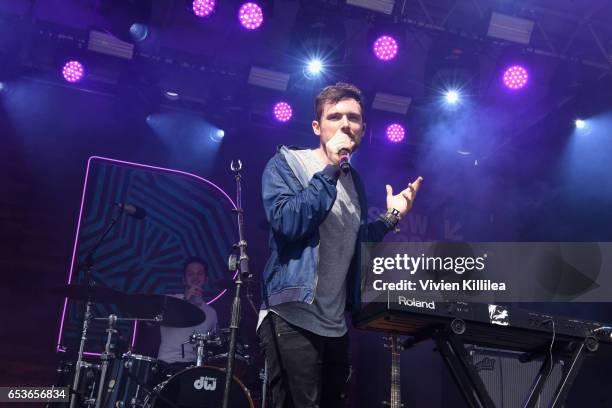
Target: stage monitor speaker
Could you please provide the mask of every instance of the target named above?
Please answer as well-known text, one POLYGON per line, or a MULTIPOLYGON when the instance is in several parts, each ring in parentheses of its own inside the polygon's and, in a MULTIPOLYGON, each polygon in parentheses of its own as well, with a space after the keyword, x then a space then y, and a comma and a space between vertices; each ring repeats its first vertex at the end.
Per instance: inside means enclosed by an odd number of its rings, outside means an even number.
MULTIPOLYGON (((531 388, 542 365, 544 357, 523 363, 518 359, 523 353, 480 347, 466 344, 466 350, 471 357, 475 368, 497 408, 512 408, 522 406, 531 388)), ((539 406, 550 406, 555 391, 560 383, 562 374, 562 365, 557 363, 553 368, 541 393, 539 406)))

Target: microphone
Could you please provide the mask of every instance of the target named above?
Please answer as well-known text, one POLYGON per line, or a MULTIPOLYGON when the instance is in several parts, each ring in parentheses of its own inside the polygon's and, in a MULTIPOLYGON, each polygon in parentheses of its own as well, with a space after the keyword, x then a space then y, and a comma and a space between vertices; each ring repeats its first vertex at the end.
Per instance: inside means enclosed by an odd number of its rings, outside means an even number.
POLYGON ((118 202, 114 204, 123 212, 137 219, 141 219, 145 218, 147 214, 145 209, 128 203, 127 203, 118 202))
POLYGON ((339 165, 341 170, 344 174, 348 173, 351 167, 350 163, 349 162, 350 156, 350 152, 348 149, 344 148, 338 152, 338 154, 340 158, 339 165))

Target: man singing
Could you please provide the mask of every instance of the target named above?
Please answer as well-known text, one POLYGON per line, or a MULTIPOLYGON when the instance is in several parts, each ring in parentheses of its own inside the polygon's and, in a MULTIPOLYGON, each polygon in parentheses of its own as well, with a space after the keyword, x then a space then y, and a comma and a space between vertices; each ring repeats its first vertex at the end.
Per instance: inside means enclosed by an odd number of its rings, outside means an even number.
POLYGON ((361 179, 354 169, 341 170, 346 164, 345 152, 355 153, 362 139, 365 128, 362 97, 359 89, 350 84, 339 83, 323 89, 315 99, 315 119, 312 123, 313 132, 320 140, 316 149, 281 146, 265 168, 262 179, 262 193, 265 212, 271 227, 270 240, 271 255, 263 272, 263 303, 258 326, 258 335, 263 345, 268 365, 268 377, 274 407, 340 407, 346 405, 345 392, 349 376, 348 337, 344 312, 358 305, 360 298, 360 260, 361 242, 379 242, 410 209, 422 181, 421 176, 395 196, 390 185, 386 186, 387 213, 374 222, 368 223, 366 197, 361 179))

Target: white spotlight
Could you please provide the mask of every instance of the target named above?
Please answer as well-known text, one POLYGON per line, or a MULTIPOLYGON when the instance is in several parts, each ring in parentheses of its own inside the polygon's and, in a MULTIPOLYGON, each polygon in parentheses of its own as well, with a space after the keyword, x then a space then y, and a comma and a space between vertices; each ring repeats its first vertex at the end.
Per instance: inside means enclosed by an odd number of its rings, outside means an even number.
POLYGON ((447 103, 451 105, 454 105, 458 103, 460 99, 460 94, 458 91, 454 90, 447 90, 444 96, 447 103))
POLYGON ((208 131, 208 138, 214 143, 220 143, 223 139, 225 135, 225 134, 224 130, 216 128, 217 129, 213 128, 208 131))
POLYGON ((307 69, 310 74, 315 75, 319 74, 323 69, 323 64, 321 60, 319 59, 314 59, 310 61, 309 61, 307 65, 307 69))
POLYGON ((581 119, 576 119, 575 121, 575 125, 577 129, 582 129, 586 128, 587 125, 585 121, 581 119))

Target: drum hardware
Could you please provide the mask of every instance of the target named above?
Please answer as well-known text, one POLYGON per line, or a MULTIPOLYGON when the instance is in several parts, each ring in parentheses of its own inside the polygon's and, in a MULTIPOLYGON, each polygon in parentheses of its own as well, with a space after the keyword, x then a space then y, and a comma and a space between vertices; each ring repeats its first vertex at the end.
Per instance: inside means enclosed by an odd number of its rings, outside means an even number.
POLYGON ((147 320, 156 322, 163 326, 172 327, 188 327, 195 326, 203 322, 207 318, 203 310, 187 301, 173 296, 154 294, 143 294, 128 294, 119 305, 120 309, 129 315, 141 320, 147 320))
MULTIPOLYGON (((91 365, 84 363, 86 365, 97 367, 100 372, 100 378, 93 384, 90 397, 83 401, 82 406, 110 408, 144 407, 147 400, 156 393, 155 388, 160 380, 157 360, 151 357, 135 354, 128 352, 118 357, 113 354, 112 336, 116 330, 112 328, 118 319, 109 318, 109 337, 111 341, 107 341, 105 352, 101 357, 103 365, 91 365)), ((159 396, 170 408, 178 408, 172 401, 167 401, 165 397, 159 396)))
POLYGON ((115 327, 117 320, 117 316, 113 314, 108 316, 107 340, 105 346, 105 350, 101 357, 102 362, 101 369, 98 392, 96 400, 95 408, 100 408, 102 400, 102 394, 104 390, 104 386, 106 378, 106 374, 108 367, 110 358, 114 358, 114 354, 111 349, 112 339, 113 334, 117 332, 115 327))
MULTIPOLYGON (((69 284, 64 286, 52 289, 51 292, 72 299, 87 300, 83 327, 77 360, 75 364, 75 372, 71 389, 71 407, 83 406, 99 408, 107 407, 112 394, 115 390, 115 386, 128 387, 124 384, 117 384, 116 379, 108 379, 109 370, 122 370, 112 366, 117 366, 122 360, 115 356, 115 343, 112 337, 118 332, 115 328, 118 321, 141 321, 174 327, 187 327, 201 323, 205 318, 204 312, 199 308, 186 301, 170 296, 146 294, 136 294, 128 295, 116 290, 102 286, 69 284), (101 357, 101 363, 97 368, 100 373, 98 381, 94 382, 87 395, 78 388, 84 371, 95 366, 83 361, 83 353, 90 324, 94 320, 108 321, 106 345, 104 352, 101 357), (92 310, 94 302, 116 304, 127 313, 136 317, 128 318, 121 318, 113 314, 105 318, 94 318, 92 310)), ((136 391, 131 390, 127 393, 133 392, 138 398, 141 387, 148 393, 154 392, 150 386, 144 383, 129 370, 130 361, 128 360, 125 374, 122 381, 131 380, 136 386, 136 391)), ((132 401, 115 401, 111 408, 119 408, 126 402, 133 407, 142 405, 142 399, 132 397, 132 401)), ((207 340, 208 344, 220 344, 220 339, 211 338, 207 340)), ((168 406, 175 407, 173 403, 168 400, 168 406)))
MULTIPOLYGON (((85 272, 85 277, 86 284, 84 297, 86 301, 81 337, 75 368, 75 374, 72 389, 73 391, 70 402, 70 408, 76 408, 78 395, 76 391, 79 383, 81 367, 83 360, 84 347, 86 342, 90 319, 92 318, 93 295, 96 290, 93 289, 96 283, 92 273, 95 263, 94 256, 98 248, 100 247, 104 240, 116 224, 123 212, 121 211, 116 211, 110 222, 94 246, 86 255, 84 268, 85 272)), ((99 286, 104 288, 104 285, 99 286)))
MULTIPOLYGON (((100 370, 100 364, 93 364, 83 361, 81 365, 81 373, 79 382, 76 391, 69 390, 73 393, 76 392, 80 398, 82 407, 93 407, 95 403, 95 395, 97 388, 97 374, 100 370)), ((70 384, 73 378, 75 367, 75 361, 67 361, 65 360, 60 362, 56 370, 59 376, 56 385, 59 386, 64 387, 70 384)), ((47 408, 55 407, 57 404, 49 402, 44 406, 47 408)))
MULTIPOLYGON (((118 318, 114 313, 105 318, 95 318, 94 320, 108 320, 108 326, 106 330, 107 334, 105 349, 100 358, 102 362, 101 367, 97 393, 95 400, 95 408, 101 408, 104 401, 106 407, 106 401, 111 394, 115 385, 115 380, 107 381, 107 375, 109 367, 112 363, 116 363, 118 359, 116 357, 114 351, 113 335, 118 332, 115 328, 118 321, 152 321, 156 323, 157 319, 144 319, 122 318, 118 318)), ((139 383, 139 379, 134 379, 135 381, 139 383)), ((145 384, 138 384, 141 385, 146 388, 145 384)), ((130 374, 128 370, 128 377, 130 374)), ((129 369, 131 367, 125 367, 129 369)))
MULTIPOLYGON (((182 344, 182 348, 183 356, 184 358, 184 344, 196 344, 196 357, 197 355, 196 366, 203 366, 205 357, 205 351, 207 347, 213 345, 222 346, 222 340, 220 337, 216 336, 211 333, 193 333, 187 342, 182 344)), ((208 353, 211 355, 213 353, 208 353)))
MULTIPOLYGON (((95 400, 96 404, 96 408, 100 408, 104 402, 103 406, 107 406, 107 401, 116 384, 116 379, 111 379, 107 382, 108 371, 112 364, 122 366, 127 370, 126 374, 131 377, 131 371, 133 364, 132 356, 138 357, 138 359, 155 362, 155 359, 146 356, 134 355, 130 352, 123 354, 120 360, 115 355, 115 345, 113 342, 113 335, 118 332, 115 328, 117 321, 142 321, 143 319, 118 318, 112 313, 107 319, 94 319, 97 320, 108 320, 107 336, 107 340, 104 353, 99 357, 102 361, 98 386, 98 392, 95 400)), ((146 388, 146 385, 140 383, 139 379, 133 378, 139 385, 146 388)), ((130 406, 136 406, 133 400, 130 406)), ((118 401, 112 406, 117 406, 118 401)), ((137 387, 136 395, 139 393, 137 387)))
MULTIPOLYGON (((71 391, 71 407, 77 404, 77 399, 84 396, 79 392, 78 387, 81 380, 81 373, 91 367, 92 365, 83 361, 83 354, 89 328, 92 320, 107 320, 107 318, 93 318, 92 309, 95 303, 118 304, 126 300, 127 295, 120 291, 100 285, 91 276, 91 271, 89 269, 87 275, 89 276, 87 285, 73 284, 69 284, 50 289, 51 293, 75 300, 85 300, 86 304, 80 344, 74 371, 74 376, 71 391)), ((81 402, 87 406, 94 406, 96 399, 92 394, 81 402)), ((88 263, 93 259, 91 255, 87 255, 88 263)))

